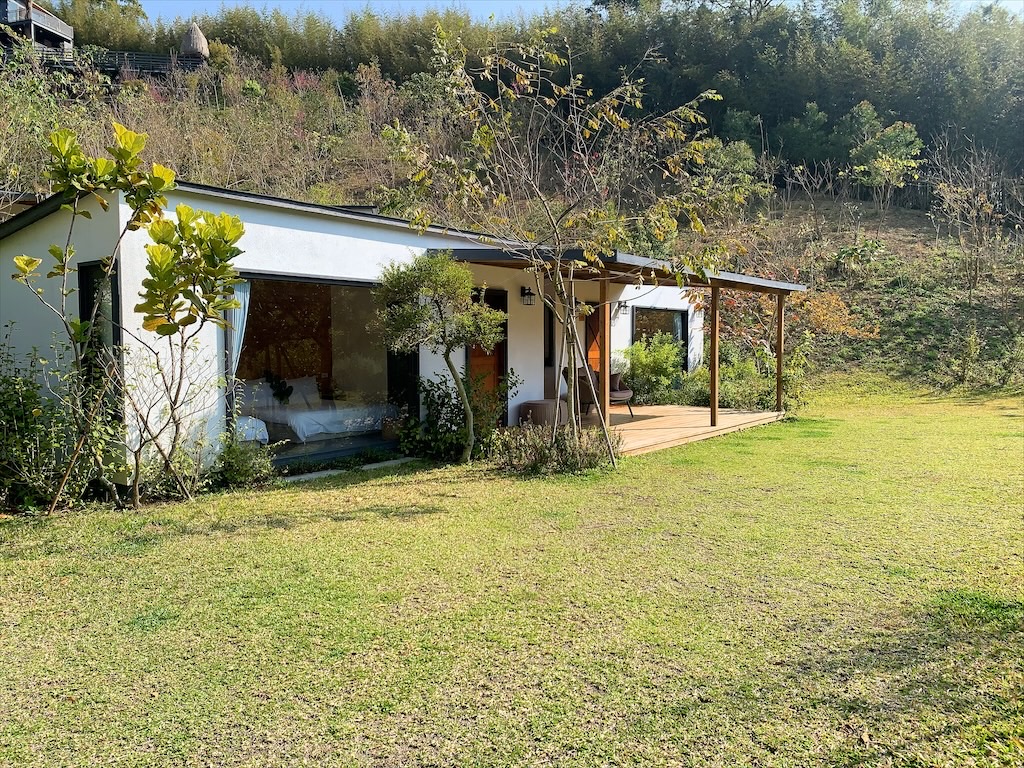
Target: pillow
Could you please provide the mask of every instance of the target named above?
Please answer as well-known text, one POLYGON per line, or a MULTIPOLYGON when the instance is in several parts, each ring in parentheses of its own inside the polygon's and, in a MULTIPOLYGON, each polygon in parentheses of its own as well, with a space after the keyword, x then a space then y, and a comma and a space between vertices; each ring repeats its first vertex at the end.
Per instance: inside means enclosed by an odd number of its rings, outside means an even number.
POLYGON ((273 403, 273 397, 269 386, 263 378, 248 380, 241 380, 241 386, 239 390, 239 405, 241 410, 250 412, 259 408, 270 407, 273 403))
POLYGON ((609 391, 618 391, 622 389, 621 380, 621 373, 612 373, 609 377, 609 391))
POLYGON ((291 386, 293 390, 289 398, 289 405, 312 408, 320 407, 321 403, 321 399, 316 378, 312 376, 308 376, 297 379, 288 380, 287 384, 291 386))

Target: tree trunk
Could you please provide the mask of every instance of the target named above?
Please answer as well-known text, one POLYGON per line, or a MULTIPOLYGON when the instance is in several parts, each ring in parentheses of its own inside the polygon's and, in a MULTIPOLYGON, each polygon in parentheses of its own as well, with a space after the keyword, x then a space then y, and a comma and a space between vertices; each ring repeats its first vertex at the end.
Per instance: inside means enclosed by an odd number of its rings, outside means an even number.
POLYGON ((463 406, 466 423, 467 433, 466 440, 460 461, 465 464, 471 461, 475 440, 474 418, 468 393, 464 384, 462 377, 451 358, 451 350, 445 350, 444 359, 453 377, 456 388, 463 406))
MULTIPOLYGON (((608 420, 602 410, 602 404, 594 384, 593 376, 589 375, 589 365, 587 366, 588 374, 586 378, 595 407, 597 411, 602 432, 613 468, 617 468, 617 462, 609 431, 608 420)), ((575 342, 577 346, 578 352, 581 356, 585 357, 579 339, 578 334, 575 334, 575 342)))

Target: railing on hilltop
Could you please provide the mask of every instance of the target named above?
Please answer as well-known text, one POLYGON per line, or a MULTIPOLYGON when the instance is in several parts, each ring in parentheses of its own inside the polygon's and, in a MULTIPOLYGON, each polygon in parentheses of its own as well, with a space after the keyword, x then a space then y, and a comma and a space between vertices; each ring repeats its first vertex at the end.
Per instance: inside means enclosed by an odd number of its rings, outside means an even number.
POLYGON ((40 63, 52 67, 69 69, 81 66, 91 66, 101 71, 109 73, 134 72, 141 74, 167 74, 174 70, 193 71, 199 68, 205 62, 202 57, 184 56, 173 54, 157 54, 142 52, 98 50, 85 53, 34 45, 34 54, 40 63))

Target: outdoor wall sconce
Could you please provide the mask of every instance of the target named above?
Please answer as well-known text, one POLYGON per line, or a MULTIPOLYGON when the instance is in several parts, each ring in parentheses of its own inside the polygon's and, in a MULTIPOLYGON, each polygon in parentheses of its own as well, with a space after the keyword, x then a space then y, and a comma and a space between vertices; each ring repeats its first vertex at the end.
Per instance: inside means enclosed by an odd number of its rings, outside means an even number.
POLYGON ((616 306, 616 313, 619 315, 628 316, 630 308, 628 304, 624 301, 619 301, 616 306))
POLYGON ((523 286, 525 287, 521 287, 521 298, 523 306, 531 306, 535 304, 536 300, 536 295, 531 288, 523 286))

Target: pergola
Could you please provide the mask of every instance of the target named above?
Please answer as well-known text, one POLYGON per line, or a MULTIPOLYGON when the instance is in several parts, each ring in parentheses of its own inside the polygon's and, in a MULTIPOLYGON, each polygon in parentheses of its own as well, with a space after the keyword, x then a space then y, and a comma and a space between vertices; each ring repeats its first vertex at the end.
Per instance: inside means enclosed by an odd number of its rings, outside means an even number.
MULTIPOLYGON (((719 345, 722 289, 775 295, 776 328, 775 339, 776 378, 776 411, 783 411, 784 318, 786 297, 791 293, 807 291, 804 285, 766 279, 742 274, 719 271, 699 275, 688 270, 680 273, 668 262, 617 251, 603 259, 601 265, 576 270, 580 275, 599 284, 600 339, 601 361, 598 379, 600 384, 601 416, 608 423, 611 362, 610 336, 611 316, 608 287, 613 284, 633 285, 642 280, 644 285, 678 286, 710 289, 710 358, 709 365, 711 377, 710 408, 710 423, 712 427, 719 426, 719 345)), ((456 259, 483 266, 522 268, 528 263, 527 254, 513 249, 472 248, 455 250, 454 255, 456 259)), ((583 261, 583 252, 568 252, 563 256, 566 261, 583 261)))

